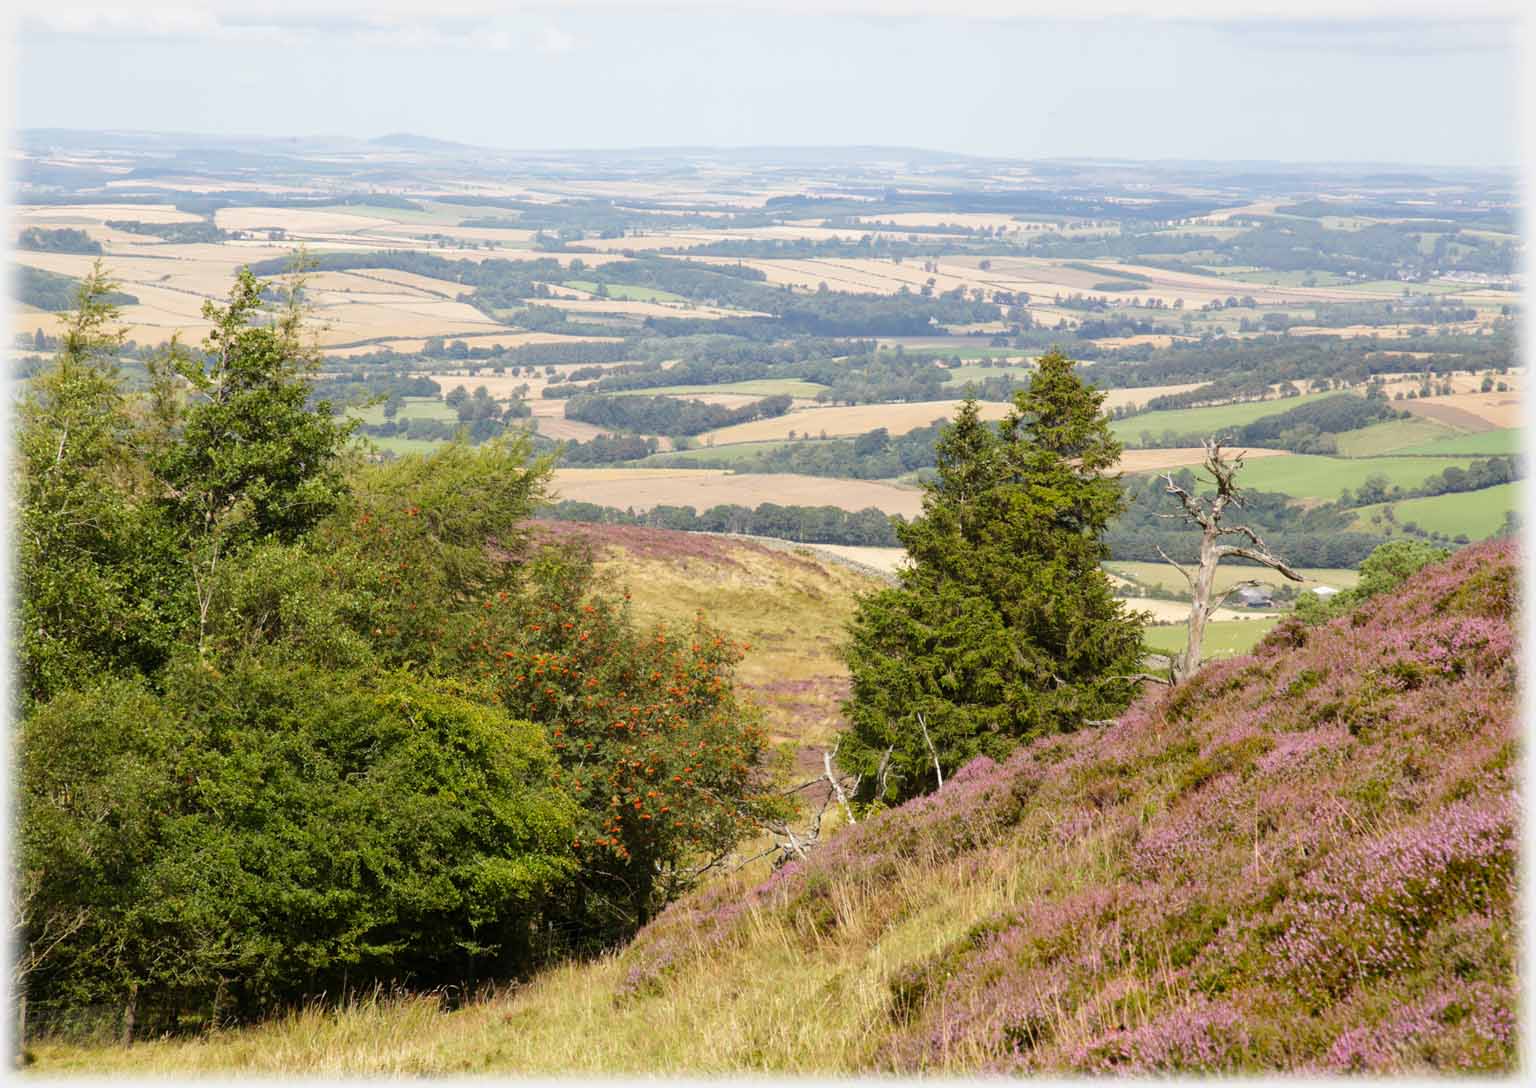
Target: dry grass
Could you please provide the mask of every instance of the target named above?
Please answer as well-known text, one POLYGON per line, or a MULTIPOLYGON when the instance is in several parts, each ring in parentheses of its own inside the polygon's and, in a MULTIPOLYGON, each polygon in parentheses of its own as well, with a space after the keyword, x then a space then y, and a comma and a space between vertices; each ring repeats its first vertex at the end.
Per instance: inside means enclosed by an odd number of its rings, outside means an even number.
MULTIPOLYGON (((38 1072, 180 1076, 214 1073, 324 1076, 485 1074, 637 1074, 715 1076, 748 1072, 850 1073, 866 1068, 889 1031, 889 989, 900 969, 939 952, 977 923, 1050 885, 1054 868, 997 851, 981 859, 911 869, 876 897, 841 888, 835 907, 838 933, 807 948, 806 936, 779 914, 752 912, 747 941, 691 958, 655 995, 621 1003, 614 996, 625 976, 625 964, 613 957, 552 968, 521 989, 445 1014, 436 996, 366 999, 338 1012, 305 1010, 250 1029, 219 1032, 197 1040, 146 1042, 130 1049, 35 1046, 38 1072)), ((1099 851, 1080 847, 1060 862, 1102 868, 1105 862, 1075 856, 1099 851)))

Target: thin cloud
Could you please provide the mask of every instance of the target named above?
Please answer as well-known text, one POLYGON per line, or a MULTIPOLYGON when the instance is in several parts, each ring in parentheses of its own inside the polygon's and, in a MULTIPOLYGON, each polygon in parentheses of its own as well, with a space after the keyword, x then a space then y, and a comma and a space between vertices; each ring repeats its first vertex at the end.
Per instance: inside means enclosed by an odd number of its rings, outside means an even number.
POLYGON ((512 51, 529 50, 552 55, 570 52, 578 43, 574 35, 549 22, 525 17, 454 13, 437 15, 418 15, 406 13, 284 12, 256 15, 245 12, 220 13, 203 9, 177 8, 67 8, 24 14, 19 27, 22 37, 51 35, 133 39, 176 39, 194 41, 254 41, 319 44, 349 42, 373 49, 512 51))

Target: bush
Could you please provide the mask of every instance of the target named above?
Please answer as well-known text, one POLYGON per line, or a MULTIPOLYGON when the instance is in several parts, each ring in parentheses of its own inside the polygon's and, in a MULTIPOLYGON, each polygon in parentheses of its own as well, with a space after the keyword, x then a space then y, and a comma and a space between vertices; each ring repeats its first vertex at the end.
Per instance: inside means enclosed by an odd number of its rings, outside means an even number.
POLYGON ((138 1002, 140 1023, 218 1004, 238 1018, 348 985, 395 981, 431 984, 517 970, 531 962, 534 922, 575 867, 571 843, 576 808, 551 782, 553 756, 538 728, 401 674, 336 674, 250 658, 221 673, 189 661, 172 668, 161 695, 129 680, 53 700, 25 723, 20 774, 22 884, 34 894, 23 928, 33 945, 48 925, 82 911, 85 924, 51 949, 28 983, 32 995, 89 1004, 138 1002))

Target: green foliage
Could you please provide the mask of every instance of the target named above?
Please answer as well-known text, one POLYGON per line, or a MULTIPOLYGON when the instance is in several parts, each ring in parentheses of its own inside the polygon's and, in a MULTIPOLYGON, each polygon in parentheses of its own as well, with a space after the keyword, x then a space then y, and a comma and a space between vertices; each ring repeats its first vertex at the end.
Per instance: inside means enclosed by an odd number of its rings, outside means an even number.
POLYGON ((866 799, 900 799, 937 785, 934 761, 951 771, 979 753, 999 758, 1022 740, 1111 716, 1127 703, 1141 652, 1139 625, 1117 602, 1099 565, 1106 556, 1100 535, 1123 507, 1119 480, 1102 474, 1113 468, 1121 452, 1100 410, 1104 396, 1083 385, 1066 357, 1055 351, 1041 358, 1038 371, 996 432, 980 421, 977 403, 969 400, 938 443, 938 478, 926 488, 923 516, 897 530, 913 561, 898 587, 868 596, 854 619, 847 654, 854 682, 841 762, 863 777, 866 799), (891 760, 881 783, 876 780, 888 749, 891 760))
POLYGON ((226 1001, 229 1014, 247 1015, 302 994, 395 979, 430 983, 472 976, 481 968, 515 969, 527 961, 534 923, 555 887, 575 868, 570 845, 575 806, 549 782, 552 755, 538 728, 401 674, 348 675, 250 658, 219 674, 189 660, 171 668, 159 696, 130 679, 59 697, 26 721, 22 734, 20 851, 29 890, 29 936, 84 911, 84 925, 35 969, 32 988, 89 1005, 134 992, 142 1006, 159 1014, 226 1001))
POLYGON ((35 380, 22 410, 19 465, 21 624, 20 982, 39 1007, 131 1011, 145 1030, 238 1017, 376 982, 436 985, 515 975, 561 950, 599 946, 625 935, 723 855, 768 805, 759 780, 763 735, 730 686, 737 650, 703 626, 684 638, 637 628, 623 603, 595 581, 590 559, 561 548, 532 548, 524 521, 543 501, 551 466, 522 435, 376 464, 342 456, 349 427, 309 398, 300 309, 293 298, 274 322, 261 319, 262 283, 243 272, 200 357, 175 345, 149 360, 150 389, 129 396, 115 371, 110 284, 98 269, 86 283, 57 361, 35 380))
POLYGON ((76 228, 51 229, 39 227, 28 227, 20 233, 17 240, 17 248, 22 250, 93 255, 100 255, 104 252, 101 244, 91 238, 87 232, 76 228))
POLYGON ((724 856, 773 805, 759 767, 767 743, 755 710, 737 701, 730 680, 742 651, 697 617, 691 629, 638 631, 630 615, 627 599, 591 594, 591 559, 584 551, 546 548, 524 565, 524 592, 490 594, 473 613, 474 621, 452 633, 460 673, 478 678, 511 714, 544 724, 563 768, 559 780, 583 808, 577 842, 585 865, 564 913, 566 933, 579 946, 603 945, 627 935, 694 883, 697 868, 724 856))
MULTIPOLYGON (((82 281, 69 276, 23 264, 16 266, 12 291, 17 301, 46 311, 57 312, 70 310, 75 304, 82 281)), ((113 305, 130 305, 139 302, 136 297, 113 289, 101 299, 113 305)))
POLYGON ((312 362, 301 343, 296 287, 287 311, 276 322, 262 323, 264 284, 244 268, 238 275, 228 306, 204 305, 204 316, 213 322, 202 357, 180 355, 176 369, 192 388, 192 399, 181 417, 179 440, 155 458, 153 468, 166 485, 171 518, 189 534, 218 536, 227 548, 269 535, 291 541, 333 510, 343 489, 337 458, 352 425, 333 420, 326 401, 310 411, 305 373, 312 362))
POLYGON ((80 285, 76 311, 65 324, 60 352, 52 366, 31 381, 20 406, 17 460, 17 568, 20 608, 18 673, 24 705, 83 683, 96 673, 154 669, 174 639, 176 623, 167 599, 174 594, 169 567, 175 562, 155 524, 141 516, 142 469, 135 457, 136 435, 114 358, 123 338, 112 326, 117 310, 107 300, 114 285, 98 265, 80 285))
POLYGON ((1400 539, 1381 544, 1361 563, 1359 580, 1356 585, 1325 600, 1310 591, 1300 594, 1296 604, 1296 615, 1306 624, 1320 623, 1351 610, 1367 600, 1394 589, 1420 570, 1447 557, 1450 551, 1416 540, 1400 539))

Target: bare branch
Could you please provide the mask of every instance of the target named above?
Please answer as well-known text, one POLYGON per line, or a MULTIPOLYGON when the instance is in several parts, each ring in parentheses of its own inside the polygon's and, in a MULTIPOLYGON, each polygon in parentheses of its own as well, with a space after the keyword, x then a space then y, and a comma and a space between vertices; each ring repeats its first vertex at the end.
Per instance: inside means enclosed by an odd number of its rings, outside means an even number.
POLYGON ((935 749, 927 730, 925 720, 922 713, 918 711, 917 718, 922 729, 923 735, 934 764, 937 776, 938 789, 942 790, 943 782, 942 769, 935 749))
POLYGON ((1190 571, 1167 555, 1160 546, 1156 546, 1157 551, 1164 561, 1171 565, 1183 575, 1188 583, 1192 586, 1196 583, 1194 576, 1190 571))
POLYGON ((1248 559, 1274 569, 1290 580, 1300 582, 1305 581, 1304 577, 1297 573, 1283 560, 1265 550, 1261 551, 1242 546, 1222 545, 1215 550, 1220 557, 1234 556, 1248 559))
MULTIPOLYGON (((1112 680, 1147 681, 1172 686, 1172 683, 1168 677, 1145 672, 1130 674, 1119 674, 1107 678, 1112 680)), ((1087 724, 1095 724, 1093 721, 1087 724)))
POLYGON ((823 758, 826 780, 830 785, 840 804, 850 825, 857 823, 847 797, 840 782, 834 774, 832 764, 832 757, 833 753, 824 751, 823 758))

